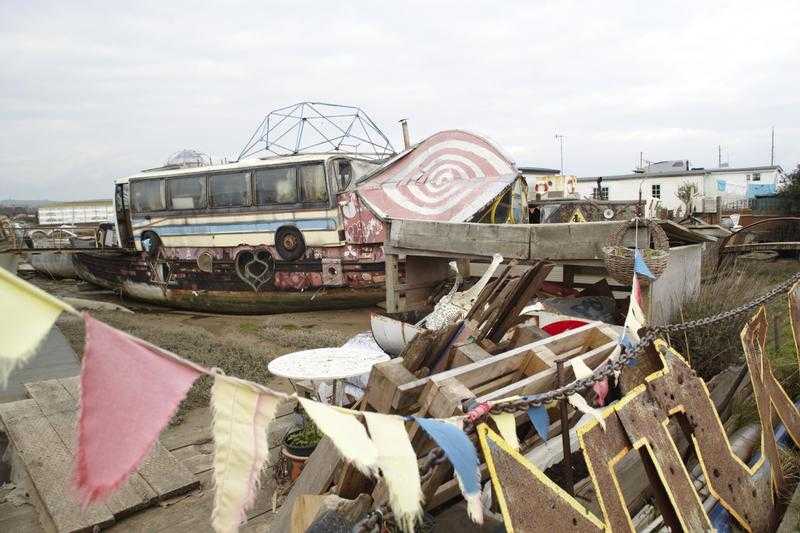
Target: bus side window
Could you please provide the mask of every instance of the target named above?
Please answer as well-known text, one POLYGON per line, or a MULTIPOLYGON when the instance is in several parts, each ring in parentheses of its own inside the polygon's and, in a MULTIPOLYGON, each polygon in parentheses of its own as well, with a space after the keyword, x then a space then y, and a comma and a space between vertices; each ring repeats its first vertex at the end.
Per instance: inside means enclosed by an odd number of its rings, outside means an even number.
POLYGON ((296 172, 296 167, 283 167, 281 168, 269 168, 260 170, 255 173, 254 186, 256 197, 256 202, 259 206, 274 204, 293 204, 298 203, 296 172))
POLYGON ((148 179, 150 180, 135 181, 132 185, 132 207, 136 212, 157 211, 165 209, 164 200, 164 181, 160 179, 148 179))
POLYGON ((351 162, 348 160, 340 160, 336 162, 336 168, 338 177, 338 181, 339 191, 345 190, 350 183, 352 179, 353 172, 351 162))
POLYGON ((209 198, 211 206, 216 207, 238 207, 250 205, 249 182, 250 172, 237 172, 239 173, 221 174, 217 174, 209 176, 209 198))
POLYGON ((174 178, 167 180, 167 189, 170 207, 173 209, 187 209, 204 208, 206 205, 206 181, 205 176, 192 176, 190 177, 174 178))
POLYGON ((315 203, 328 202, 328 194, 323 164, 314 164, 312 165, 304 165, 299 167, 299 171, 301 194, 303 202, 315 203))

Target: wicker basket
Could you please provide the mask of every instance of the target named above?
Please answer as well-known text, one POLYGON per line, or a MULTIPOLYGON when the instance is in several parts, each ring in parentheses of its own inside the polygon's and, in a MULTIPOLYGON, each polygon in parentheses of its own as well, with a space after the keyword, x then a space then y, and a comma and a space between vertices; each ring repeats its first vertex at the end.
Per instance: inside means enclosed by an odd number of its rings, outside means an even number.
POLYGON ((622 283, 628 284, 632 282, 634 267, 634 250, 622 245, 625 233, 637 223, 640 228, 646 228, 647 237, 639 239, 647 248, 640 249, 645 262, 652 273, 657 279, 667 267, 669 255, 669 242, 665 233, 658 224, 651 220, 636 219, 630 224, 624 224, 617 230, 610 234, 603 249, 605 256, 605 262, 609 275, 622 283), (650 239, 652 241, 654 248, 649 248, 650 239))

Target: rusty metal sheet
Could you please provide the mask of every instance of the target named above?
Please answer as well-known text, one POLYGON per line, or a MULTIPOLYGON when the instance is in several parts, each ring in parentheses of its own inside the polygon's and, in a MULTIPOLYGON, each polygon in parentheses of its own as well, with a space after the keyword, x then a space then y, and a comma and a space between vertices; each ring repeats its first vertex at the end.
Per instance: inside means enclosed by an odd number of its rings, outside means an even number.
POLYGON ((461 222, 469 220, 515 181, 518 173, 514 162, 489 140, 480 136, 460 130, 448 130, 437 133, 390 161, 379 171, 357 187, 358 194, 374 213, 383 220, 399 218, 420 220, 461 222))
POLYGON ((483 424, 478 429, 480 442, 498 501, 501 508, 506 529, 509 533, 537 531, 555 531, 594 532, 603 530, 604 526, 602 522, 574 498, 548 478, 543 472, 514 450, 497 434, 483 424))
MULTIPOLYGON (((664 342, 659 340, 656 347, 664 363, 665 370, 648 377, 647 385, 650 395, 668 415, 680 414, 686 417, 691 433, 691 439, 700 462, 709 490, 744 528, 754 531, 768 531, 771 523, 774 504, 770 478, 770 464, 763 460, 750 467, 737 457, 731 447, 730 442, 704 382, 688 365, 684 359, 664 342)), ((765 433, 773 435, 769 427, 765 433)))
MULTIPOLYGON (((655 475, 659 478, 661 487, 668 497, 673 510, 684 531, 708 531, 712 529, 711 524, 704 510, 702 502, 694 488, 691 476, 687 471, 675 444, 666 427, 669 421, 669 417, 649 394, 643 393, 624 399, 614 408, 635 448, 641 452, 647 468, 647 455, 655 467, 655 475)), ((651 478, 651 486, 659 491, 659 483, 651 478)), ((666 517, 670 514, 668 509, 662 509, 662 516, 666 517)))
POLYGON ((620 484, 616 478, 616 465, 634 448, 618 416, 612 408, 605 411, 605 430, 595 420, 578 428, 577 433, 590 475, 593 481, 598 502, 603 513, 606 527, 613 531, 634 531, 634 526, 629 515, 620 484))

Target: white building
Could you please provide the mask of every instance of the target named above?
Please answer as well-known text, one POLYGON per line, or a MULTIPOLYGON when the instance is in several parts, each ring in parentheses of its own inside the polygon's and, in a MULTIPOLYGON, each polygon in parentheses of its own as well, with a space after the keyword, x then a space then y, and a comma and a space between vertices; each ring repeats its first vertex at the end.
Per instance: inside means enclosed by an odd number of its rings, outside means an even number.
POLYGON ((38 209, 39 225, 64 225, 97 224, 104 222, 110 222, 114 220, 114 209, 112 200, 90 200, 86 201, 62 202, 44 205, 38 209))
POLYGON ((671 210, 676 210, 683 205, 677 195, 678 189, 685 183, 695 184, 694 212, 715 212, 717 199, 721 198, 723 203, 734 200, 753 198, 758 195, 775 193, 784 178, 783 169, 778 165, 766 166, 729 168, 725 167, 709 169, 699 168, 691 168, 688 161, 680 160, 652 164, 643 171, 629 174, 578 178, 578 192, 581 197, 597 197, 598 178, 600 180, 600 198, 615 201, 625 201, 638 199, 641 186, 642 199, 646 201, 660 200, 660 207, 671 210))

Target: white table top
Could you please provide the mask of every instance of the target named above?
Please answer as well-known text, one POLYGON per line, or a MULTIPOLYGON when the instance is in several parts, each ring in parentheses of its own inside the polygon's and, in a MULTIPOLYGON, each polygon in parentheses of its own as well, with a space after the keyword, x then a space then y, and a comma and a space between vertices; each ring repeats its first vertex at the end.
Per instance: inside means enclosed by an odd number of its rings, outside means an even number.
POLYGON ((388 355, 376 352, 349 347, 337 347, 306 350, 287 354, 272 360, 268 365, 268 369, 272 374, 294 380, 303 380, 322 381, 342 379, 363 374, 370 372, 373 365, 391 359, 388 355))

